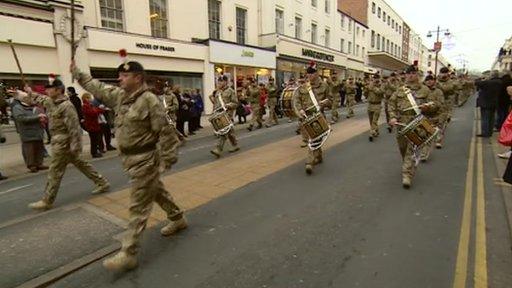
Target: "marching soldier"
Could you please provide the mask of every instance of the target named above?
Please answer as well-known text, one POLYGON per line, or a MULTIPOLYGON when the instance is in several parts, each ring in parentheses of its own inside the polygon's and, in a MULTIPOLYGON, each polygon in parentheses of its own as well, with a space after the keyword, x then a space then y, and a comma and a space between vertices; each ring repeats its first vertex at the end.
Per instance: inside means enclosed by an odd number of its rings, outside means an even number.
POLYGON ((253 78, 250 78, 250 83, 246 90, 246 94, 247 100, 251 106, 252 113, 248 128, 247 129, 252 132, 255 123, 257 123, 257 129, 262 128, 263 123, 262 116, 263 116, 260 103, 260 89, 253 78))
POLYGON ((383 83, 384 93, 384 109, 386 117, 386 123, 388 123, 388 132, 390 133, 392 132, 392 128, 389 124, 390 117, 389 116, 389 100, 393 93, 395 92, 399 85, 398 83, 397 74, 394 72, 392 72, 389 77, 385 83, 383 83))
MULTIPOLYGON (((307 70, 307 81, 303 82, 299 88, 298 92, 293 99, 293 105, 301 123, 309 116, 313 115, 317 112, 313 102, 310 98, 314 96, 319 105, 320 111, 323 107, 327 107, 331 105, 331 101, 330 91, 328 85, 319 77, 315 63, 311 63, 307 70), (311 85, 312 93, 315 95, 310 95, 309 90, 309 85, 311 85)), ((319 148, 315 150, 308 149, 308 157, 305 168, 307 174, 311 174, 313 170, 313 166, 323 162, 323 156, 322 149, 319 148)), ((305 137, 305 132, 302 128, 303 137, 305 137)))
POLYGON ((366 92, 368 103, 368 113, 371 130, 370 128, 370 132, 369 141, 372 142, 374 137, 378 137, 379 135, 378 126, 378 122, 382 107, 382 103, 384 96, 385 91, 381 86, 380 79, 380 75, 376 74, 373 80, 368 84, 366 88, 366 92))
MULTIPOLYGON (((444 103, 444 96, 442 91, 438 88, 437 88, 435 79, 434 75, 427 75, 424 80, 424 84, 428 87, 433 99, 438 99, 439 103, 442 104, 444 103)), ((438 109, 435 113, 428 114, 428 118, 432 124, 440 128, 441 128, 440 117, 442 109, 438 109)), ((423 162, 427 161, 431 153, 433 146, 431 142, 429 145, 424 145, 421 152, 420 160, 423 162)))
MULTIPOLYGON (((391 118, 390 123, 393 127, 399 123, 410 123, 416 116, 415 110, 411 108, 416 104, 408 99, 412 96, 421 112, 427 116, 437 113, 438 110, 442 104, 442 99, 439 98, 439 94, 430 92, 429 88, 419 82, 417 69, 413 64, 406 69, 406 84, 398 89, 391 97, 389 105, 391 118), (411 89, 409 97, 404 88, 411 89)), ((397 134, 397 141, 402 158, 402 183, 404 188, 410 188, 416 169, 413 147, 407 139, 397 134)))
MULTIPOLYGON (((162 236, 168 236, 188 227, 188 225, 181 209, 177 206, 172 197, 164 187, 160 179, 161 170, 171 167, 171 158, 167 155, 169 147, 161 147, 168 144, 166 141, 160 141, 162 134, 170 131, 166 120, 163 106, 156 96, 148 90, 145 81, 145 72, 143 66, 137 61, 125 62, 118 67, 119 79, 119 87, 109 87, 76 68, 74 61, 70 66, 70 70, 83 88, 91 93, 109 107, 116 109, 116 137, 124 169, 130 176, 132 185, 130 196, 131 201, 129 210, 130 220, 127 233, 122 241, 121 251, 103 262, 103 266, 110 270, 126 270, 135 268, 137 264, 137 254, 140 248, 140 239, 151 213, 153 202, 157 203, 166 213, 170 222, 161 229, 162 236), (161 149, 156 149, 159 144, 161 149)), ((126 52, 121 49, 120 54, 124 58, 126 52)))
POLYGON ((345 86, 346 100, 346 104, 348 113, 347 118, 350 118, 354 116, 354 112, 353 107, 356 103, 356 88, 357 88, 353 77, 349 77, 347 82, 345 86))
POLYGON ((278 120, 276 112, 276 107, 278 103, 278 92, 277 87, 274 82, 273 76, 269 77, 269 82, 266 88, 268 92, 268 98, 267 102, 269 109, 269 114, 266 125, 265 125, 267 128, 272 126, 271 123, 273 120, 273 125, 278 125, 278 120))
MULTIPOLYGON (((231 118, 238 105, 238 100, 237 96, 235 92, 232 88, 228 87, 228 79, 226 75, 222 75, 218 78, 217 82, 218 88, 208 97, 214 106, 214 111, 221 108, 224 102, 224 107, 227 111, 231 118)), ((227 134, 223 135, 219 135, 219 140, 218 144, 216 148, 210 151, 214 155, 218 158, 220 158, 222 154, 226 140, 227 140, 231 143, 232 147, 228 152, 233 153, 240 150, 238 146, 236 137, 234 131, 233 127, 227 134)))
POLYGON ((446 132, 447 125, 451 120, 452 113, 454 100, 456 91, 456 87, 451 79, 449 74, 450 72, 447 67, 440 68, 439 78, 437 82, 437 87, 443 92, 444 98, 444 104, 442 108, 441 115, 441 130, 436 145, 436 149, 441 149, 443 146, 444 137, 446 132))
POLYGON ((50 132, 52 136, 51 149, 52 147, 52 157, 45 189, 45 195, 42 200, 29 204, 29 208, 37 210, 46 210, 51 209, 56 198, 61 181, 67 166, 70 162, 86 176, 95 182, 96 187, 91 194, 96 194, 105 192, 109 190, 110 186, 106 179, 95 170, 91 164, 81 158, 82 146, 81 129, 78 115, 73 104, 69 101, 68 97, 64 94, 65 87, 61 80, 50 77, 48 82, 45 86, 45 91, 48 96, 38 95, 33 94, 29 87, 25 88, 27 92, 39 102, 44 102, 49 109, 49 121, 46 120, 46 115, 38 114, 41 120, 50 124, 50 132))
POLYGON ((341 82, 339 79, 336 71, 333 71, 331 77, 327 83, 329 84, 330 92, 332 97, 331 118, 331 124, 333 124, 337 122, 339 118, 339 114, 338 110, 341 106, 341 94, 340 96, 341 88, 341 82))

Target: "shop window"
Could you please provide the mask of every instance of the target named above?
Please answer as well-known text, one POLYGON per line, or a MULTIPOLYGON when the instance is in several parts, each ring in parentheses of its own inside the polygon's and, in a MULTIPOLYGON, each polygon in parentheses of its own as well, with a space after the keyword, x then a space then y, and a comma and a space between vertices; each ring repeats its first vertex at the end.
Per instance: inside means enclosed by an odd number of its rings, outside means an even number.
POLYGON ((123 31, 124 27, 123 17, 123 13, 122 0, 99 0, 101 16, 101 21, 102 27, 114 30, 123 31))
POLYGON ((221 5, 220 1, 216 0, 209 0, 208 2, 208 6, 209 28, 209 37, 212 39, 220 39, 220 34, 221 28, 220 30, 221 22, 221 14, 220 16, 221 5))
POLYGON ((237 36, 237 43, 240 44, 245 44, 246 42, 246 37, 247 29, 246 24, 247 14, 247 10, 237 7, 236 10, 236 16, 237 36))
POLYGON ((168 38, 167 29, 168 22, 167 15, 167 0, 149 0, 150 8, 150 18, 152 37, 168 38))
POLYGON ((276 33, 279 34, 284 34, 284 11, 280 10, 281 9, 276 9, 275 11, 276 15, 275 17, 276 33))
POLYGON ((300 39, 302 39, 302 19, 299 17, 295 17, 295 38, 300 39))
POLYGON ((311 43, 312 43, 316 44, 317 42, 317 25, 314 23, 312 23, 311 26, 311 43))

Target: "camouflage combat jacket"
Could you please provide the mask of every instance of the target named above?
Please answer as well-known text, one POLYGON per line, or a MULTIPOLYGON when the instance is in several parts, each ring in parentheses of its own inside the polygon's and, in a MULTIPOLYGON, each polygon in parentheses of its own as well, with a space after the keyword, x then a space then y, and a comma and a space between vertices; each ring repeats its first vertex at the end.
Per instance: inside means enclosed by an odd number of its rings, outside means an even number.
POLYGON ((418 106, 429 102, 433 102, 433 105, 429 106, 429 110, 421 113, 430 118, 435 118, 439 116, 439 109, 443 106, 444 102, 442 92, 438 89, 431 90, 426 86, 420 83, 408 84, 398 88, 389 100, 389 110, 390 118, 396 118, 401 123, 406 124, 413 120, 416 116, 415 109, 410 109, 412 106, 408 98, 404 88, 409 88, 418 106))
POLYGON ((443 92, 445 101, 452 101, 456 92, 456 86, 453 81, 454 80, 449 79, 445 80, 439 79, 437 82, 437 88, 438 88, 443 92))
POLYGON ((371 84, 366 87, 366 92, 368 104, 370 106, 380 106, 384 97, 384 91, 385 91, 381 85, 371 84))
POLYGON ((346 94, 349 95, 355 95, 356 93, 356 87, 355 83, 351 84, 347 82, 345 88, 346 94))
POLYGON ((163 95, 163 100, 164 98, 167 106, 166 108, 165 106, 165 110, 168 116, 169 115, 175 122, 177 119, 177 113, 179 109, 179 102, 177 97, 173 92, 169 91, 163 95))
POLYGON ((250 85, 252 86, 249 86, 246 91, 247 100, 250 104, 255 105, 259 105, 260 101, 259 102, 260 96, 260 91, 259 87, 250 85))
POLYGON ((211 96, 213 100, 214 106, 214 110, 218 109, 221 107, 221 103, 219 100, 217 93, 220 93, 226 109, 229 111, 231 111, 235 110, 238 104, 238 100, 236 94, 234 90, 228 87, 229 88, 227 88, 223 90, 217 90, 213 92, 211 96))
POLYGON ((81 130, 79 119, 74 105, 69 101, 68 97, 62 94, 54 100, 47 98, 49 106, 48 112, 50 133, 52 137, 51 146, 52 144, 52 150, 64 152, 71 151, 80 152, 82 151, 81 130))

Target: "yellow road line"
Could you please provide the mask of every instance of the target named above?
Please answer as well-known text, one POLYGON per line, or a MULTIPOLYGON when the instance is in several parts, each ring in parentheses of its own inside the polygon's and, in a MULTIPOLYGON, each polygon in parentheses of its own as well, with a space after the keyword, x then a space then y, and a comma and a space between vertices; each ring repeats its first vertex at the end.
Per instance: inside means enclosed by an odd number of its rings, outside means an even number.
POLYGON ((476 232, 475 255, 475 272, 474 276, 475 288, 487 288, 487 270, 486 247, 486 230, 485 207, 485 191, 484 186, 483 163, 483 153, 482 140, 478 138, 477 147, 477 189, 476 222, 476 232))
MULTIPOLYGON (((465 187, 465 193, 463 211, 461 228, 457 256, 455 271, 455 275, 453 284, 453 288, 466 288, 467 271, 469 247, 469 243, 471 227, 471 218, 473 190, 473 184, 475 144, 475 137, 473 136, 470 145, 468 164, 465 187)), ((473 135, 476 131, 476 121, 473 126, 473 135)))

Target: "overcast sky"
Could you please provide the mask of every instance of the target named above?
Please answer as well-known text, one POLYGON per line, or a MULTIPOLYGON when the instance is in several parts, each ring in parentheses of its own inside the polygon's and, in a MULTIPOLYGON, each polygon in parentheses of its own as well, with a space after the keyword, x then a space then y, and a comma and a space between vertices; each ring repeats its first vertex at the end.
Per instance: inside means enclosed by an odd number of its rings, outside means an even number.
POLYGON ((441 53, 445 56, 457 67, 462 67, 460 60, 464 58, 468 62, 467 67, 481 71, 490 69, 500 48, 506 39, 512 37, 512 0, 407 0, 385 0, 404 20, 415 32, 421 35, 426 46, 432 49, 435 33, 431 39, 426 37, 428 31, 437 29, 438 24, 442 29, 448 28, 453 35, 450 39, 442 38, 444 47, 441 53))

